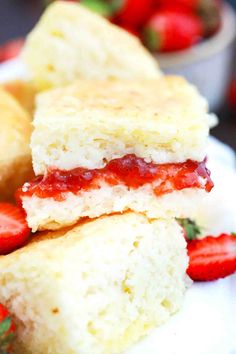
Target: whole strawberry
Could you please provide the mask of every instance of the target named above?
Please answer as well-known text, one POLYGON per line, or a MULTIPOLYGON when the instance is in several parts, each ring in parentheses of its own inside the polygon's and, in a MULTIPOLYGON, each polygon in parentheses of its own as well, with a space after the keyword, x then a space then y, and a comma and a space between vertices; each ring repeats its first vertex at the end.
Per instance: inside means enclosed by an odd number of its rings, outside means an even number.
POLYGON ((232 274, 236 271, 236 237, 233 233, 232 235, 226 234, 222 234, 217 237, 208 236, 202 239, 194 240, 188 242, 187 246, 189 258, 189 266, 187 272, 191 279, 198 281, 210 281, 225 277, 232 274))
POLYGON ((204 35, 205 37, 209 37, 211 36, 218 31, 221 25, 221 2, 216 0, 201 0, 200 2, 199 0, 199 5, 197 11, 197 13, 202 20, 202 21, 204 25, 204 35))
POLYGON ((30 230, 27 224, 24 211, 19 207, 9 203, 0 203, 0 255, 6 254, 24 245, 28 238, 30 234, 30 230))
POLYGON ((175 0, 174 2, 171 0, 154 0, 155 7, 160 9, 161 8, 166 8, 174 6, 178 8, 187 10, 194 14, 199 16, 203 22, 204 28, 204 36, 209 36, 215 33, 219 29, 221 22, 221 0, 175 0))
POLYGON ((208 8, 211 4, 211 6, 219 6, 219 0, 174 0, 176 1, 170 0, 153 0, 155 7, 158 7, 171 6, 174 4, 175 6, 182 7, 188 9, 192 11, 197 11, 207 6, 208 8))
POLYGON ((167 52, 172 51, 176 51, 188 48, 200 41, 203 37, 203 25, 200 19, 196 16, 188 12, 171 8, 169 9, 161 9, 154 14, 150 19, 146 25, 144 32, 144 42, 149 49, 153 51, 167 52))
POLYGON ((19 55, 19 53, 20 53, 24 43, 24 39, 22 38, 17 38, 19 39, 12 40, 0 47, 0 62, 4 62, 4 61, 12 59, 19 55))
POLYGON ((7 309, 1 304, 0 305, 0 354, 7 354, 11 352, 11 345, 14 338, 15 328, 15 326, 9 313, 7 309))
POLYGON ((111 4, 113 9, 115 18, 115 22, 121 25, 130 26, 134 28, 136 28, 140 26, 143 26, 148 19, 151 14, 152 10, 152 8, 153 0, 111 0, 111 4))
POLYGON ((229 87, 227 96, 228 100, 228 102, 231 108, 236 109, 236 76, 231 82, 229 87))

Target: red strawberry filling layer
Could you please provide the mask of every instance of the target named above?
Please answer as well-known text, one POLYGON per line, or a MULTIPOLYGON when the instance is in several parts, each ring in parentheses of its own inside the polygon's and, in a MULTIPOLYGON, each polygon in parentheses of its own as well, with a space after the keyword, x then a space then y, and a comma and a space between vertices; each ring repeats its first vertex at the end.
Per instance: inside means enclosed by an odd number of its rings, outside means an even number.
POLYGON ((114 159, 109 162, 102 169, 94 169, 78 168, 68 171, 51 168, 47 171, 46 175, 37 177, 34 181, 25 184, 18 192, 18 197, 31 196, 36 196, 40 198, 53 198, 58 201, 66 200, 66 193, 69 192, 76 194, 81 191, 86 191, 99 188, 103 182, 111 186, 120 185, 125 185, 130 188, 136 189, 146 184, 152 184, 154 193, 158 196, 175 191, 182 190, 188 188, 195 188, 204 189, 208 192, 214 187, 210 177, 210 173, 206 166, 204 161, 200 163, 191 160, 181 163, 176 163, 156 164, 152 162, 147 162, 142 158, 137 157, 133 153, 120 158, 114 159))

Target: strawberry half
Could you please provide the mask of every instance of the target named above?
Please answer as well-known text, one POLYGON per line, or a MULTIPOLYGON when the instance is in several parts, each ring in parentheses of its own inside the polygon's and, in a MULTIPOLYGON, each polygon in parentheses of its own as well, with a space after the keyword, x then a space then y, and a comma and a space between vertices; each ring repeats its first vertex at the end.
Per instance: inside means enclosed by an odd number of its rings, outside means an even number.
POLYGON ((30 230, 28 226, 26 221, 25 214, 22 208, 13 205, 9 203, 0 203, 0 255, 6 254, 22 246, 27 240, 30 234, 30 230))
POLYGON ((7 309, 1 304, 0 305, 0 352, 1 354, 5 354, 10 353, 11 349, 11 345, 14 338, 15 328, 15 326, 7 309))
POLYGON ((191 279, 198 281, 210 281, 225 277, 232 274, 236 271, 236 235, 221 234, 220 236, 216 237, 208 236, 203 239, 189 241, 187 246, 189 258, 189 266, 187 272, 191 279))

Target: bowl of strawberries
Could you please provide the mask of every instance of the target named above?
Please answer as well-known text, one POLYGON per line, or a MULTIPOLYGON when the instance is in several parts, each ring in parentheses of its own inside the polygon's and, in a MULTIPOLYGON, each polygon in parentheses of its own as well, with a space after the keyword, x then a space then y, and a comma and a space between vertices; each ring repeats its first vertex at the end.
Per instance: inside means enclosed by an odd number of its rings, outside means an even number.
POLYGON ((223 102, 231 74, 236 28, 236 18, 233 8, 222 0, 169 0, 80 0, 84 5, 108 18, 113 22, 139 37, 144 44, 156 57, 163 71, 168 74, 183 75, 191 82, 197 86, 200 91, 208 100, 211 109, 216 110, 223 102))
MULTIPOLYGON (((183 13, 175 14, 175 11, 166 12, 167 16, 171 13, 171 18, 172 24, 165 25, 165 43, 160 44, 160 49, 155 54, 163 71, 168 74, 175 74, 184 76, 191 82, 196 85, 202 94, 207 98, 211 110, 217 110, 224 101, 227 90, 232 74, 235 45, 236 21, 235 13, 231 6, 225 3, 220 3, 213 0, 200 1, 203 7, 198 13, 204 16, 187 15, 183 13), (215 10, 212 4, 216 3, 215 10), (208 15, 206 11, 210 11, 208 15)), ((150 31, 146 41, 150 40, 150 31)), ((155 22, 155 18, 150 20, 155 22)), ((152 32, 151 36, 155 38, 152 32)), ((195 3, 199 1, 193 0, 195 3)), ((187 0, 185 2, 192 2, 187 0)))

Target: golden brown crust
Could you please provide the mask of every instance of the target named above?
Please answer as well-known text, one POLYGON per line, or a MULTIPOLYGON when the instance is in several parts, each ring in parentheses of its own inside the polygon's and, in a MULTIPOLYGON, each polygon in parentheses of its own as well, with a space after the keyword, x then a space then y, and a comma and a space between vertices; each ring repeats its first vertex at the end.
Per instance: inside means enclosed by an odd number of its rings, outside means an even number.
POLYGON ((13 81, 9 81, 2 84, 3 88, 11 94, 30 115, 32 118, 35 106, 35 102, 36 90, 32 84, 31 82, 20 80, 11 80, 13 81))
POLYGON ((4 90, 0 89, 0 128, 0 200, 7 200, 12 199, 16 188, 18 187, 33 175, 32 169, 31 156, 29 145, 31 130, 31 120, 28 114, 11 95, 4 90))

